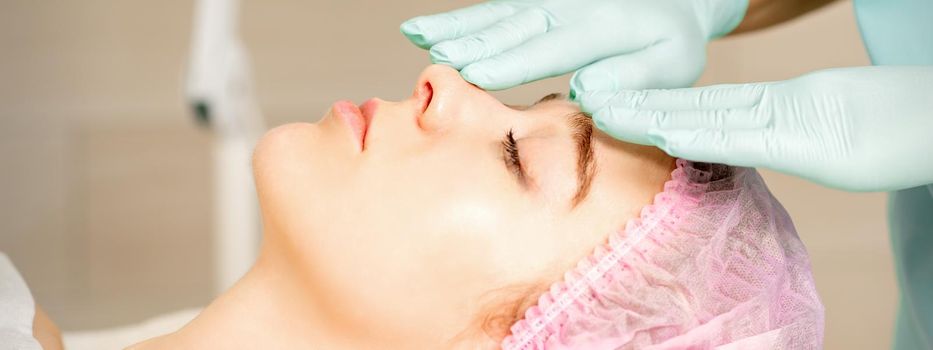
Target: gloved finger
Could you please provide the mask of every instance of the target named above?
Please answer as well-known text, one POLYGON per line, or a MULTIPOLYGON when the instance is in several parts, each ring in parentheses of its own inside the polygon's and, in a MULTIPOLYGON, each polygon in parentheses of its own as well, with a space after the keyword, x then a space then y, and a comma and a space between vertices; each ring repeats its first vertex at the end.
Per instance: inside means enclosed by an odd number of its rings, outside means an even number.
POLYGON ((632 116, 630 111, 626 111, 620 110, 621 107, 606 106, 592 115, 593 122, 596 127, 614 138, 628 142, 645 145, 652 145, 652 141, 648 137, 647 132, 649 129, 648 124, 641 120, 637 120, 632 116))
POLYGON ((757 131, 730 131, 711 129, 697 129, 693 130, 659 130, 649 132, 648 136, 651 144, 659 148, 672 156, 689 160, 703 162, 721 163, 735 166, 756 167, 768 163, 770 159, 768 149, 773 141, 767 134, 757 131))
POLYGON ((751 108, 759 104, 767 91, 769 83, 760 83, 756 84, 733 84, 691 88, 673 89, 604 91, 586 92, 575 96, 584 111, 595 111, 609 104, 635 109, 670 111, 687 110, 709 110, 751 108))
POLYGON ((475 32, 495 23, 502 19, 515 14, 519 9, 517 4, 502 2, 486 2, 438 14, 416 17, 401 23, 400 30, 412 43, 421 48, 426 49, 441 41, 452 39, 475 32))
POLYGON ((581 94, 594 91, 612 91, 634 89, 677 87, 691 84, 699 75, 702 69, 702 64, 692 64, 686 61, 688 55, 678 55, 676 62, 671 56, 672 44, 666 42, 639 48, 635 51, 605 58, 589 65, 577 71, 571 79, 571 99, 581 94))
POLYGON ((543 11, 530 10, 520 12, 513 16, 508 17, 488 27, 470 35, 438 43, 430 49, 431 60, 435 63, 447 64, 457 69, 461 69, 465 66, 479 60, 494 56, 523 43, 538 35, 548 32, 548 19, 543 11))
POLYGON ((611 104, 599 110, 592 116, 595 124, 598 128, 619 139, 642 144, 648 143, 648 133, 653 130, 662 131, 684 129, 707 129, 722 130, 728 132, 765 128, 769 123, 771 116, 756 109, 730 109, 708 110, 672 111, 644 110, 632 109, 622 105, 611 104))
POLYGON ((639 50, 651 39, 646 35, 633 35, 622 41, 599 32, 599 28, 583 23, 579 25, 558 27, 546 33, 533 38, 525 43, 495 56, 470 64, 462 69, 461 73, 465 79, 487 90, 499 90, 550 77, 561 75, 603 58, 639 50), (587 41, 579 39, 586 37, 587 41))

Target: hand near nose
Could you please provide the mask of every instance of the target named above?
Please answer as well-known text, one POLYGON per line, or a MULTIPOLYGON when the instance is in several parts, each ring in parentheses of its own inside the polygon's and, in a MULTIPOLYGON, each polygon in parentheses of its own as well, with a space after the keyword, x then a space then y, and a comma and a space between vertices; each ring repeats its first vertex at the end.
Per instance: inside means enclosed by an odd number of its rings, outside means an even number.
POLYGON ((722 163, 741 166, 762 167, 802 177, 827 186, 854 191, 882 191, 902 189, 933 183, 933 66, 880 66, 819 71, 787 81, 666 90, 591 92, 577 96, 585 112, 591 113, 597 127, 617 138, 637 143, 657 146, 673 156, 699 161, 722 163))
POLYGON ((488 2, 444 13, 413 18, 402 24, 401 31, 408 39, 421 48, 430 49, 431 61, 459 69, 464 79, 486 90, 498 90, 578 70, 571 81, 571 93, 594 90, 602 90, 675 87, 690 86, 698 77, 705 66, 705 48, 707 41, 726 34, 736 27, 743 18, 748 0, 501 0, 488 2))

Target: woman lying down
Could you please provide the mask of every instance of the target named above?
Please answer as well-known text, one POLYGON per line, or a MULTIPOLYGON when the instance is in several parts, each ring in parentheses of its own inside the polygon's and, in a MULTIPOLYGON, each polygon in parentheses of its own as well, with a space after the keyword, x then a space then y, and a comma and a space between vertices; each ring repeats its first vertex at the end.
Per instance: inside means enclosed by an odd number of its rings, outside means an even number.
POLYGON ((290 124, 269 131, 256 148, 253 164, 265 230, 259 259, 246 275, 181 330, 136 344, 133 349, 581 349, 820 349, 823 331, 823 310, 814 287, 807 255, 787 215, 754 170, 673 159, 654 148, 620 142, 598 132, 572 102, 551 94, 530 106, 506 106, 444 66, 431 66, 421 74, 412 97, 399 103, 372 99, 361 107, 339 101, 318 124, 290 124))

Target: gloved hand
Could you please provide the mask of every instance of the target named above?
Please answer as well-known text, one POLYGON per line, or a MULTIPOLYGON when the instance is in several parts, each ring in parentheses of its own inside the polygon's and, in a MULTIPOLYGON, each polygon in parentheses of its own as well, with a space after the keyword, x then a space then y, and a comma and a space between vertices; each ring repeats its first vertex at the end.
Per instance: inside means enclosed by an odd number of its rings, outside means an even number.
POLYGON ((579 95, 578 99, 585 112, 591 113, 597 127, 617 138, 637 143, 657 146, 673 156, 699 161, 723 163, 740 166, 763 167, 805 178, 827 186, 850 191, 884 191, 908 188, 933 183, 933 66, 880 66, 870 67, 833 69, 815 72, 787 81, 666 90, 590 92, 579 95))
POLYGON ((705 65, 705 47, 708 40, 727 34, 741 22, 749 0, 495 0, 441 14, 412 18, 401 25, 401 31, 415 44, 429 50, 433 63, 446 64, 458 69, 466 80, 488 90, 498 90, 549 77, 560 75, 585 67, 577 72, 571 81, 571 97, 575 91, 689 86, 698 78, 705 65))

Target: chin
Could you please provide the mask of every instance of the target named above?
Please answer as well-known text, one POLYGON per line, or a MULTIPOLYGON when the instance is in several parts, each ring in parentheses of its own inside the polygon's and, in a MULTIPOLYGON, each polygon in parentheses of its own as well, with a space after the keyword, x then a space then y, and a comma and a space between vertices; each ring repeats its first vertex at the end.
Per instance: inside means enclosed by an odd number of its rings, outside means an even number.
POLYGON ((252 159, 252 167, 257 192, 260 200, 260 204, 265 207, 273 202, 280 202, 302 194, 300 189, 310 182, 314 182, 329 170, 324 168, 334 161, 321 157, 331 157, 326 133, 317 124, 305 123, 291 123, 276 127, 266 132, 256 145, 252 159))
POLYGON ((321 133, 317 125, 308 123, 292 123, 276 127, 268 131, 259 139, 253 152, 253 171, 257 181, 264 176, 271 175, 270 172, 288 171, 288 162, 292 161, 301 156, 302 150, 310 150, 319 142, 321 133))

